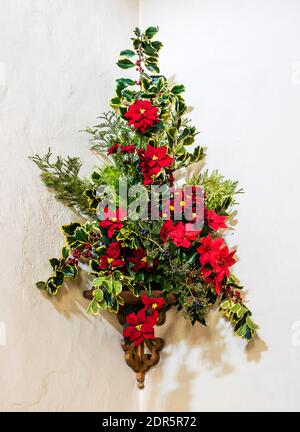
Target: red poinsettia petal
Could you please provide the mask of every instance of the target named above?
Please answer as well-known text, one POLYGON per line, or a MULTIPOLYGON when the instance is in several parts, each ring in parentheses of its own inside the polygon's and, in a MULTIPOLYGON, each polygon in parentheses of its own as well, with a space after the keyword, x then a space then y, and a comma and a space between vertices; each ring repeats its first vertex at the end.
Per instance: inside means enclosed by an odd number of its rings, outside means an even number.
POLYGON ((125 265, 125 261, 121 259, 116 259, 114 260, 113 260, 111 264, 113 268, 114 267, 121 267, 125 265))
POLYGON ((131 313, 127 315, 126 319, 127 323, 133 326, 135 326, 139 324, 139 321, 137 315, 135 313, 131 313))
POLYGON ((136 346, 140 345, 144 340, 144 335, 141 333, 135 341, 134 344, 136 346))
POLYGON ((139 310, 137 314, 137 317, 140 323, 144 323, 146 318, 145 313, 146 312, 142 309, 143 310, 139 310))
POLYGON ((159 160, 159 165, 162 167, 166 167, 172 163, 173 162, 173 158, 169 156, 167 156, 163 159, 159 160))
POLYGON ((149 299, 149 297, 145 295, 141 295, 140 300, 141 298, 141 301, 146 307, 151 306, 152 302, 150 297, 149 299))

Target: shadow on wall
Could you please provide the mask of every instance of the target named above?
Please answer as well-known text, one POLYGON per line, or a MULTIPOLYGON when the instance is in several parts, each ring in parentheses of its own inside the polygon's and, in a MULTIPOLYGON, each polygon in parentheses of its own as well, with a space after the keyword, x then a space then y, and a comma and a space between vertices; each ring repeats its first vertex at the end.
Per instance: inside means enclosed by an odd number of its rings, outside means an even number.
MULTIPOLYGON (((184 319, 172 307, 167 313, 167 319, 164 325, 156 328, 156 336, 164 338, 166 344, 161 353, 161 360, 158 365, 146 374, 145 389, 141 394, 147 409, 169 411, 180 411, 189 409, 190 402, 194 396, 192 392, 196 381, 203 378, 199 375, 199 364, 203 371, 209 371, 218 379, 234 372, 235 367, 226 357, 227 348, 226 337, 231 337, 231 325, 228 321, 224 326, 224 320, 218 311, 218 306, 213 306, 207 320, 207 327, 197 325, 192 329, 190 321, 184 319)), ((68 281, 56 297, 47 297, 58 312, 69 318, 74 314, 81 315, 84 319, 91 320, 85 312, 88 302, 82 294, 88 283, 86 273, 80 272, 79 278, 75 281, 68 281)), ((264 341, 257 337, 255 341, 248 343, 245 349, 245 354, 248 361, 259 362, 263 352, 268 350, 264 341)), ((114 314, 103 312, 100 319, 104 319, 119 332, 121 337, 122 327, 114 314)), ((136 378, 132 371, 133 386, 136 378)), ((124 361, 124 367, 128 367, 124 361)))
MULTIPOLYGON (((218 379, 234 372, 235 368, 225 357, 226 351, 226 335, 230 334, 229 330, 230 322, 227 327, 218 311, 217 307, 214 307, 209 315, 207 327, 197 326, 192 332, 190 322, 180 317, 173 308, 167 314, 167 321, 165 325, 158 328, 156 335, 165 339, 166 345, 161 354, 161 360, 158 366, 146 374, 145 390, 142 399, 146 408, 151 407, 152 410, 175 411, 189 410, 190 401, 196 396, 191 392, 195 385, 195 381, 199 380, 199 364, 203 370, 211 371, 218 379)), ((245 346, 246 360, 259 362, 263 351, 267 351, 267 345, 259 338, 245 346)))
MULTIPOLYGON (((60 314, 63 314, 66 318, 70 319, 72 315, 80 315, 84 319, 89 321, 96 318, 91 316, 87 315, 86 310, 90 301, 83 297, 83 293, 88 287, 90 284, 87 273, 83 271, 79 271, 79 274, 76 280, 68 279, 60 289, 58 295, 52 297, 43 292, 44 296, 60 314)), ((122 327, 118 321, 115 314, 103 311, 99 319, 104 319, 111 325, 121 334, 122 332, 122 327)))

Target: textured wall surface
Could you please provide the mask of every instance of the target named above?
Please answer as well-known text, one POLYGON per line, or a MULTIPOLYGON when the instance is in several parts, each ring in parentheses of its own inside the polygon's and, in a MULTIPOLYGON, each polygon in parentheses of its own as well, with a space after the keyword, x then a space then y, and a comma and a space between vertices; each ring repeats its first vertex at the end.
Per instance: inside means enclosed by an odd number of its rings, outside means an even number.
POLYGON ((161 70, 169 77, 175 75, 175 80, 186 85, 186 99, 194 109, 191 115, 200 132, 199 143, 208 147, 207 168, 218 168, 226 177, 239 179, 246 192, 240 199, 236 231, 227 237, 230 245, 238 245, 239 263, 234 267, 248 291, 249 303, 261 328, 260 334, 263 339, 245 351, 245 343, 231 336, 230 327, 214 313, 210 317, 210 326, 205 330, 196 325, 194 329, 176 315, 170 313, 167 325, 160 330, 165 335, 167 346, 164 351, 161 366, 154 371, 142 397, 141 409, 242 410, 300 410, 300 378, 299 371, 300 349, 300 296, 298 272, 300 256, 299 241, 299 206, 298 199, 300 148, 299 114, 300 110, 300 26, 300 3, 295 0, 282 1, 274 0, 192 0, 188 1, 174 0, 140 0, 140 25, 159 24, 160 38, 164 43, 161 59, 161 70))
POLYGON ((138 5, 136 1, 108 0, 63 0, 0 0, 0 137, 1 146, 0 171, 2 180, 0 210, 1 245, 0 254, 1 269, 0 336, 0 410, 137 410, 137 392, 131 370, 124 363, 119 331, 103 319, 95 319, 84 314, 86 304, 77 285, 69 286, 60 297, 50 300, 42 296, 34 286, 35 280, 47 277, 50 268, 47 263, 48 257, 58 255, 63 239, 58 226, 73 219, 71 212, 59 205, 40 183, 37 168, 26 157, 36 152, 43 154, 50 145, 54 153, 82 156, 86 170, 96 162, 88 147, 88 137, 78 131, 95 121, 97 115, 107 109, 118 71, 115 63, 117 56, 137 21, 138 5))

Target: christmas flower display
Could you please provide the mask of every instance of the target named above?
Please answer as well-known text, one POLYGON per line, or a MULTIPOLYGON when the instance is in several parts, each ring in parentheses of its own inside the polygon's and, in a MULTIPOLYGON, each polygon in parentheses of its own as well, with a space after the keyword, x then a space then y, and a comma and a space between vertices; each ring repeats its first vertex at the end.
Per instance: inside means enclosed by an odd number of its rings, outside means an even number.
POLYGON ((226 243, 226 230, 230 229, 230 216, 236 203, 236 195, 241 192, 236 181, 227 180, 217 171, 203 171, 186 178, 185 184, 179 185, 176 181, 178 170, 182 171, 192 164, 196 170, 205 156, 203 148, 196 144, 197 131, 187 118, 188 108, 182 95, 185 89, 181 84, 170 84, 164 75, 160 74, 158 58, 162 43, 156 40, 157 27, 149 27, 143 32, 136 27, 132 41, 132 48, 121 51, 118 65, 122 70, 133 69, 138 75, 135 80, 127 77, 117 79, 115 95, 110 102, 113 111, 103 114, 97 125, 86 129, 91 138, 91 150, 111 160, 94 169, 88 178, 79 176, 81 161, 75 157, 52 159, 50 150, 43 158, 35 154, 31 159, 40 167, 42 180, 58 199, 75 211, 77 220, 62 226, 65 243, 60 257, 50 259, 52 273, 47 280, 37 282, 37 287, 51 295, 57 295, 67 278, 76 278, 79 272, 88 271, 89 283, 83 295, 91 300, 86 312, 96 315, 105 310, 118 314, 123 326, 124 349, 127 363, 137 372, 143 373, 158 361, 158 352, 163 346, 163 341, 155 336, 155 326, 160 325, 168 308, 173 306, 194 324, 206 325, 206 319, 212 306, 217 303, 220 312, 232 323, 234 334, 248 341, 254 338, 258 327, 249 308, 244 302, 241 285, 232 270, 236 260, 236 250, 231 250, 226 243), (153 218, 153 207, 157 210, 153 218), (140 217, 132 217, 140 212, 140 217), (156 206, 152 203, 157 197, 156 206), (146 355, 144 349, 151 352, 146 355))

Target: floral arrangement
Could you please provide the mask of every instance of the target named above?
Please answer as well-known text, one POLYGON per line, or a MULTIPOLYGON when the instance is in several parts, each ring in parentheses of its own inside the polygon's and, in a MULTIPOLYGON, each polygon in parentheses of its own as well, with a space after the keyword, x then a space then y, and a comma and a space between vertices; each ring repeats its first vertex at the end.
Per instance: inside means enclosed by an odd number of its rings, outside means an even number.
POLYGON ((158 27, 148 27, 144 33, 136 27, 132 39, 132 49, 122 50, 117 65, 124 70, 131 69, 138 74, 136 79, 126 77, 117 79, 116 94, 111 100, 112 110, 100 116, 97 126, 85 129, 91 138, 91 149, 110 161, 95 168, 89 178, 80 178, 81 161, 75 157, 52 159, 50 150, 43 158, 35 154, 31 159, 40 167, 42 182, 64 203, 76 212, 77 220, 62 227, 65 243, 60 257, 49 259, 53 272, 47 280, 37 282, 37 286, 52 296, 58 293, 66 279, 77 277, 79 271, 88 271, 90 280, 90 303, 86 312, 96 315, 105 309, 117 314, 120 309, 125 310, 124 341, 127 346, 138 346, 145 341, 155 339, 154 328, 161 312, 169 307, 168 296, 172 296, 174 306, 194 325, 197 321, 204 326, 211 306, 218 303, 221 313, 232 322, 234 333, 249 341, 255 336, 257 328, 250 310, 243 302, 242 288, 232 270, 237 252, 228 248, 223 235, 230 227, 230 218, 237 194, 242 192, 236 181, 227 180, 217 171, 201 171, 187 178, 184 185, 178 183, 178 173, 193 164, 194 171, 205 156, 202 146, 188 150, 195 142, 197 133, 187 117, 188 108, 182 95, 185 89, 183 85, 173 85, 160 73, 157 56, 163 44, 155 39, 158 27), (151 199, 158 196, 157 188, 166 187, 166 194, 157 199, 157 205, 152 207, 151 199), (138 300, 127 307, 124 296, 127 291, 138 300), (133 217, 137 212, 136 200, 143 209, 143 217, 133 217), (139 199, 131 192, 139 188, 139 199), (124 199, 123 188, 130 191, 124 199))

